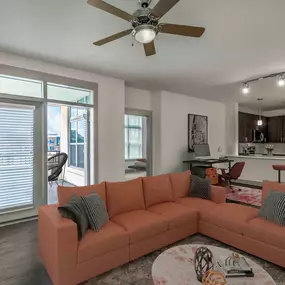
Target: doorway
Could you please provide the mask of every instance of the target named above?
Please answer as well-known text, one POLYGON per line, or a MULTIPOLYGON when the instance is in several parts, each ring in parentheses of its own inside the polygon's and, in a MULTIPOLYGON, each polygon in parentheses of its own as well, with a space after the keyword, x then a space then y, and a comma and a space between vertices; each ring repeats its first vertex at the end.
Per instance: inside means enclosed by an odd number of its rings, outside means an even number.
POLYGON ((85 186, 90 184, 90 169, 89 165, 90 141, 90 119, 89 121, 90 108, 80 106, 54 103, 49 103, 47 107, 47 151, 48 161, 52 162, 60 155, 66 155, 66 162, 62 165, 59 163, 55 163, 56 167, 60 165, 62 167, 57 178, 53 174, 58 170, 53 168, 52 163, 50 169, 48 164, 48 204, 54 204, 58 202, 57 193, 57 185, 68 186, 85 186))
POLYGON ((131 180, 139 177, 152 176, 152 113, 149 111, 138 110, 132 109, 126 109, 125 112, 124 124, 125 140, 125 180, 131 180))

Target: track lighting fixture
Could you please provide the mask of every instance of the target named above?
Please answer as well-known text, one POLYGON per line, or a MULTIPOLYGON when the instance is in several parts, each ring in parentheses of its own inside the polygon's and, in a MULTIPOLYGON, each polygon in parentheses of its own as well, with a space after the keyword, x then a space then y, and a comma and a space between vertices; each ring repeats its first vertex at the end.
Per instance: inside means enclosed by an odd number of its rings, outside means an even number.
POLYGON ((283 73, 282 75, 278 76, 278 86, 284 86, 285 84, 285 78, 283 73))
POLYGON ((242 90, 243 94, 247 95, 249 93, 250 89, 248 83, 243 83, 243 85, 242 90))
POLYGON ((284 86, 285 86, 285 72, 280 72, 282 73, 276 73, 265 76, 252 79, 242 83, 242 93, 246 95, 250 92, 249 83, 256 82, 254 81, 259 81, 265 79, 275 77, 277 77, 277 85, 281 87, 284 86))

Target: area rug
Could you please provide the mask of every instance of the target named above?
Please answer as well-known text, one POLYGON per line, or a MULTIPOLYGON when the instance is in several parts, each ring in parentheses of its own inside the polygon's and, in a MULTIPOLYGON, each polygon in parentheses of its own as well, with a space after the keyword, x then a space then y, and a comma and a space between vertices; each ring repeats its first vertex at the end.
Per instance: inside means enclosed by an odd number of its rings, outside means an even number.
POLYGON ((179 245, 188 244, 200 244, 218 246, 229 249, 233 250, 245 256, 251 258, 255 262, 262 266, 271 276, 275 281, 277 285, 285 285, 285 272, 282 268, 260 259, 228 246, 215 240, 199 234, 197 234, 162 249, 154 252, 137 260, 101 275, 86 282, 81 284, 88 285, 153 285, 151 274, 152 265, 154 261, 160 253, 171 247, 179 245))
POLYGON ((261 189, 252 188, 240 186, 233 185, 232 188, 233 189, 227 188, 227 195, 226 197, 228 202, 233 202, 259 207, 261 206, 261 199, 262 193, 261 189))

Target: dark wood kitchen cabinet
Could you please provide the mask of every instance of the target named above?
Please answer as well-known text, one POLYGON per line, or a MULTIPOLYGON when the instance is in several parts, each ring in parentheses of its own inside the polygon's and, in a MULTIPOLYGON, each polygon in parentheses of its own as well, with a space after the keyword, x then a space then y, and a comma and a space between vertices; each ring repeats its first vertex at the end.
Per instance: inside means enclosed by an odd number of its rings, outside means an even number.
POLYGON ((253 130, 257 129, 264 133, 265 138, 267 138, 268 134, 268 118, 263 116, 261 117, 263 122, 263 126, 257 126, 257 122, 259 118, 259 116, 255 114, 251 114, 247 113, 239 112, 239 142, 242 143, 249 142, 253 142, 253 133, 252 135, 253 130))
POLYGON ((247 113, 239 112, 239 142, 241 143, 248 142, 252 142, 253 138, 252 137, 252 130, 255 129, 258 117, 256 115, 247 113))
POLYGON ((268 142, 274 143, 279 142, 285 142, 285 116, 276 116, 274 117, 268 117, 268 142))
POLYGON ((245 113, 239 112, 239 142, 242 143, 246 141, 245 137, 246 138, 247 137, 246 133, 247 125, 247 114, 245 113))

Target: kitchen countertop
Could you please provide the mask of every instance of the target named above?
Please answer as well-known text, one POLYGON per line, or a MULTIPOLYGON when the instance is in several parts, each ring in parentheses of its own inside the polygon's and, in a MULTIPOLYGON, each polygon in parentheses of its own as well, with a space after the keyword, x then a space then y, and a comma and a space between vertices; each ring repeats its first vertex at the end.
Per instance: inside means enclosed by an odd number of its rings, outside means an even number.
POLYGON ((277 156, 275 155, 271 156, 259 154, 252 154, 250 155, 227 155, 227 157, 232 158, 239 158, 256 159, 273 160, 285 160, 285 156, 277 156))

